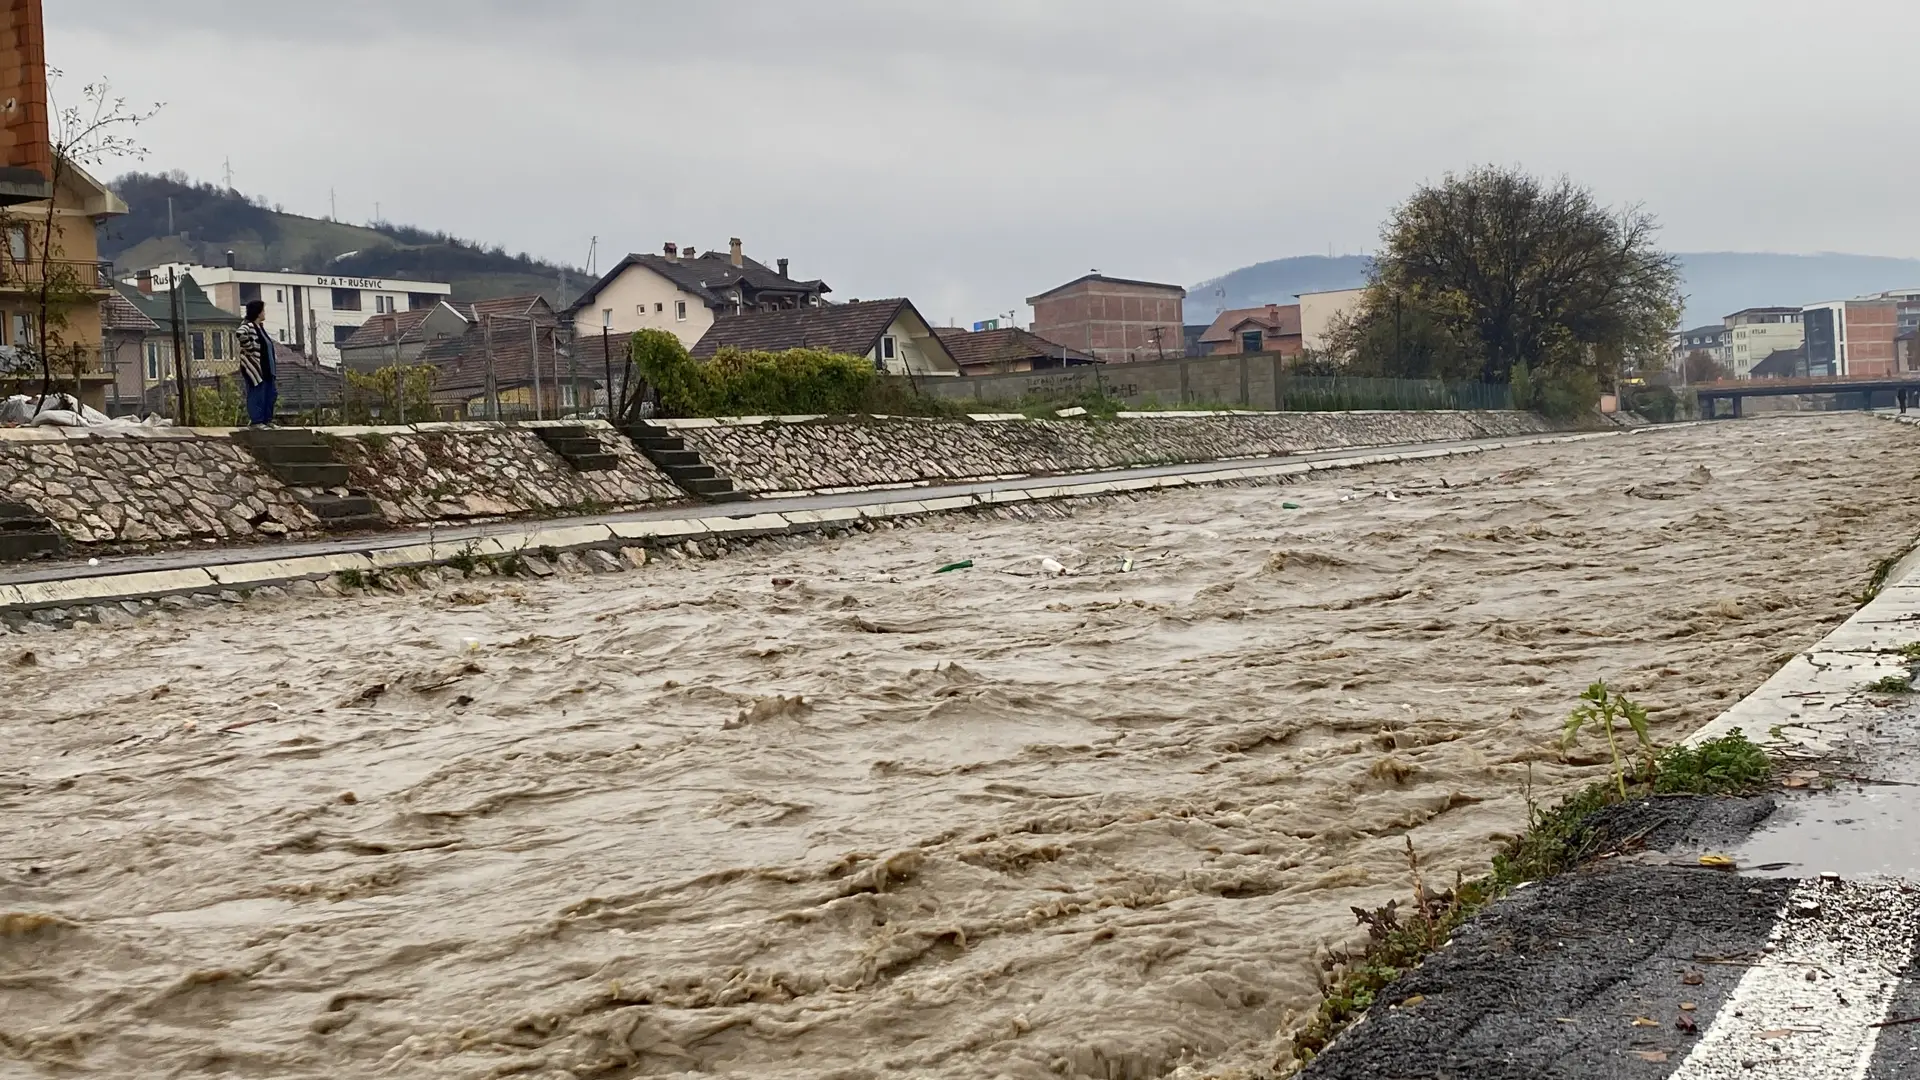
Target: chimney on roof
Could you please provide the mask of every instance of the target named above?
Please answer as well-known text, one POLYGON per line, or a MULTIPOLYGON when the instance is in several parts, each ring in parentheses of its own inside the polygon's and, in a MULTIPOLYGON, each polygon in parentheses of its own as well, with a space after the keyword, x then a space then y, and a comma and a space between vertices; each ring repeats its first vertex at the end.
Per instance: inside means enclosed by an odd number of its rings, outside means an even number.
POLYGON ((692 244, 686 245, 683 252, 686 258, 691 259, 697 258, 697 250, 692 244))
POLYGON ((225 252, 225 264, 228 269, 232 269, 236 268, 236 256, 234 251, 230 249, 225 252))
POLYGON ((153 278, 151 269, 142 269, 137 273, 136 280, 138 289, 144 296, 151 296, 153 292, 153 278))
POLYGON ((730 253, 729 257, 731 265, 737 268, 744 267, 743 245, 741 238, 735 237, 730 239, 730 253))
POLYGON ((665 242, 663 250, 666 259, 677 261, 678 255, 678 247, 676 243, 672 242, 665 242))
POLYGON ((1270 322, 1277 325, 1279 321, 1279 305, 1272 303, 1266 304, 1267 312, 1267 316, 1270 322))
POLYGON ((784 279, 789 278, 789 259, 783 257, 777 260, 778 275, 784 279))

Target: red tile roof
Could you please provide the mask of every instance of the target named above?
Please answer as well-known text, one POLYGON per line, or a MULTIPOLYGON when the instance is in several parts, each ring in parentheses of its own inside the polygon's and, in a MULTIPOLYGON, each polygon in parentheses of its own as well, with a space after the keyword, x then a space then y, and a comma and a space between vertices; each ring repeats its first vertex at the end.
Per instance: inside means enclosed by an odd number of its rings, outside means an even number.
POLYGON ((1252 308, 1230 309, 1221 313, 1200 337, 1201 342, 1231 342, 1237 329, 1248 323, 1257 325, 1269 335, 1281 336, 1300 335, 1302 331, 1300 305, 1268 305, 1252 308))
POLYGON ((936 334, 963 370, 1010 363, 1043 357, 1071 364, 1100 363, 1099 359, 1090 354, 1066 347, 1023 329, 1015 328, 975 331, 957 328, 935 328, 936 334))

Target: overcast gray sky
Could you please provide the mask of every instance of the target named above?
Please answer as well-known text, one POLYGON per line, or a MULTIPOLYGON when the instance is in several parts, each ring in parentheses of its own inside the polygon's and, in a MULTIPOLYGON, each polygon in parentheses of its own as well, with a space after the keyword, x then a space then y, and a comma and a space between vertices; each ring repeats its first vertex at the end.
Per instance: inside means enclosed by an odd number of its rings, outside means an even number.
POLYGON ((1641 201, 1664 221, 1669 248, 1920 254, 1920 148, 1903 116, 1920 75, 1900 0, 872 0, 330 0, 102 0, 47 2, 48 54, 69 92, 102 75, 133 100, 167 102, 141 136, 152 152, 142 167, 216 180, 229 156, 236 186, 300 213, 326 214, 332 188, 344 221, 384 216, 580 265, 597 234, 603 270, 620 253, 675 241, 715 249, 739 235, 756 258, 792 257, 795 273, 826 278, 841 298, 907 294, 934 320, 985 318, 1088 269, 1188 284, 1264 258, 1371 248, 1382 216, 1418 182, 1488 161, 1573 176, 1610 202, 1641 201))

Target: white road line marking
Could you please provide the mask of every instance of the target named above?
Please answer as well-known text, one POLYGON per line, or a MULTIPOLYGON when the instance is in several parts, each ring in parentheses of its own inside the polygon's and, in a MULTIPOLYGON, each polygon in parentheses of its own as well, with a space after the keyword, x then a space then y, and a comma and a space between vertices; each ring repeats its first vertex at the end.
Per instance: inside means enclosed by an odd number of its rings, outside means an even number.
POLYGON ((1920 889, 1905 882, 1825 882, 1810 879, 1792 890, 1770 940, 1771 951, 1742 978, 1703 1037, 1669 1080, 1864 1080, 1873 1056, 1881 1023, 1912 955, 1920 923, 1920 889))

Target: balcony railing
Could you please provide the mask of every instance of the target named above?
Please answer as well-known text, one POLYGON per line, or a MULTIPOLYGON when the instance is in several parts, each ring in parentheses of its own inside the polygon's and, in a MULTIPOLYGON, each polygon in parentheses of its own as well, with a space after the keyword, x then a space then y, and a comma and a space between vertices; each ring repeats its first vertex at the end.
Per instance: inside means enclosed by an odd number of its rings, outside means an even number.
POLYGON ((70 288, 93 291, 113 289, 112 262, 99 260, 31 259, 23 261, 0 257, 0 288, 37 288, 50 281, 55 288, 70 288))

